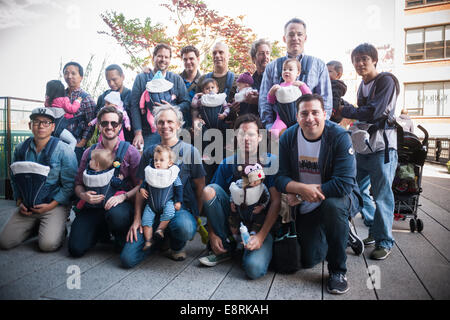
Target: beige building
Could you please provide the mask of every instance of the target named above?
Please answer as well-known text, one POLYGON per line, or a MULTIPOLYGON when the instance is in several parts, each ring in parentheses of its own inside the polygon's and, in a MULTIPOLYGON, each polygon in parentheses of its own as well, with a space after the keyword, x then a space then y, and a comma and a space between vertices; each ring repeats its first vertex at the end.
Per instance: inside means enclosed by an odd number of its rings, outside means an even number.
POLYGON ((395 63, 394 72, 401 84, 401 91, 397 106, 398 113, 405 107, 416 125, 421 124, 427 129, 432 137, 450 137, 450 0, 396 0, 395 35, 395 63))

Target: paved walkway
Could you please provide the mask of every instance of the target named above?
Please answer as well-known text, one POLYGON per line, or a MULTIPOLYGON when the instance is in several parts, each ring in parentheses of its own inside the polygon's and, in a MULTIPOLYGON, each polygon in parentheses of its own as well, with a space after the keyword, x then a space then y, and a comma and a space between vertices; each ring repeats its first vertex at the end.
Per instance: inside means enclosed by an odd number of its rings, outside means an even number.
MULTIPOLYGON (((212 268, 201 266, 197 259, 206 254, 205 246, 201 242, 198 234, 187 246, 187 259, 182 262, 175 262, 160 254, 154 255, 133 270, 121 269, 119 257, 109 245, 99 245, 80 260, 68 256, 67 243, 59 251, 52 253, 40 253, 37 249, 36 239, 31 239, 22 245, 10 251, 0 251, 0 299, 86 299, 219 300, 300 300, 363 299, 367 300, 416 299, 422 300, 439 299, 450 299, 450 218, 448 194, 450 187, 450 175, 445 174, 445 167, 427 165, 424 174, 424 191, 418 216, 425 222, 422 234, 409 232, 409 221, 394 221, 394 235, 396 243, 389 258, 384 261, 369 260, 370 247, 362 256, 356 256, 348 248, 348 277, 350 290, 346 295, 336 296, 328 294, 325 288, 328 273, 326 264, 319 264, 314 269, 302 270, 293 275, 283 275, 270 272, 262 278, 254 281, 247 280, 240 266, 239 257, 212 268), (67 282, 77 285, 71 278, 73 265, 81 270, 80 289, 68 289, 67 282)), ((13 201, 0 201, 0 230, 14 209, 13 201)), ((358 234, 362 237, 368 236, 359 214, 355 220, 358 234)))

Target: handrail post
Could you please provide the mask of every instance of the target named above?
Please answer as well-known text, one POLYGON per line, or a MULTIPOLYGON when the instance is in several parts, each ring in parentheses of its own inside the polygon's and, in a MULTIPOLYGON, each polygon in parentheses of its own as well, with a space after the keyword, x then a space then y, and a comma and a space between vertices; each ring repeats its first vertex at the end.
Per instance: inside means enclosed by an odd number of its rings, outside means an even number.
POLYGON ((9 167, 12 161, 12 151, 11 149, 12 145, 11 122, 11 101, 10 97, 7 97, 6 124, 6 141, 5 145, 7 153, 6 158, 6 164, 5 195, 5 199, 13 199, 13 193, 10 180, 10 174, 9 167))

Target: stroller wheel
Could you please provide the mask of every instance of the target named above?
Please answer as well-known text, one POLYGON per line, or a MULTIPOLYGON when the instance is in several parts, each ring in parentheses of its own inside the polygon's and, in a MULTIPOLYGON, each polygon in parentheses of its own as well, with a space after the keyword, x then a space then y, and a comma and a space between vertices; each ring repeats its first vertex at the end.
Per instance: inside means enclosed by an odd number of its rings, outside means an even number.
POLYGON ((416 223, 417 225, 417 230, 419 233, 422 232, 422 231, 424 227, 423 221, 421 219, 417 219, 416 223))
POLYGON ((415 232, 415 231, 417 227, 416 220, 414 219, 410 219, 410 228, 411 232, 415 232))

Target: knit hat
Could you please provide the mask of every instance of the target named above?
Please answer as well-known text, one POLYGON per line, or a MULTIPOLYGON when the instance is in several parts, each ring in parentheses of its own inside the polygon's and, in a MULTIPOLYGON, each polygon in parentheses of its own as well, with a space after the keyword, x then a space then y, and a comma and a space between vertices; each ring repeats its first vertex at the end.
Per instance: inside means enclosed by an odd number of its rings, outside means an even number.
POLYGON ((104 99, 105 101, 110 103, 121 108, 123 107, 123 103, 121 99, 120 92, 116 91, 111 91, 110 93, 106 95, 104 99))
POLYGON ((249 72, 245 72, 238 77, 237 82, 240 83, 245 83, 251 85, 255 84, 251 74, 249 72))
POLYGON ((173 83, 165 79, 160 70, 154 75, 153 79, 146 84, 146 90, 152 93, 160 93, 168 91, 173 88, 173 83))

